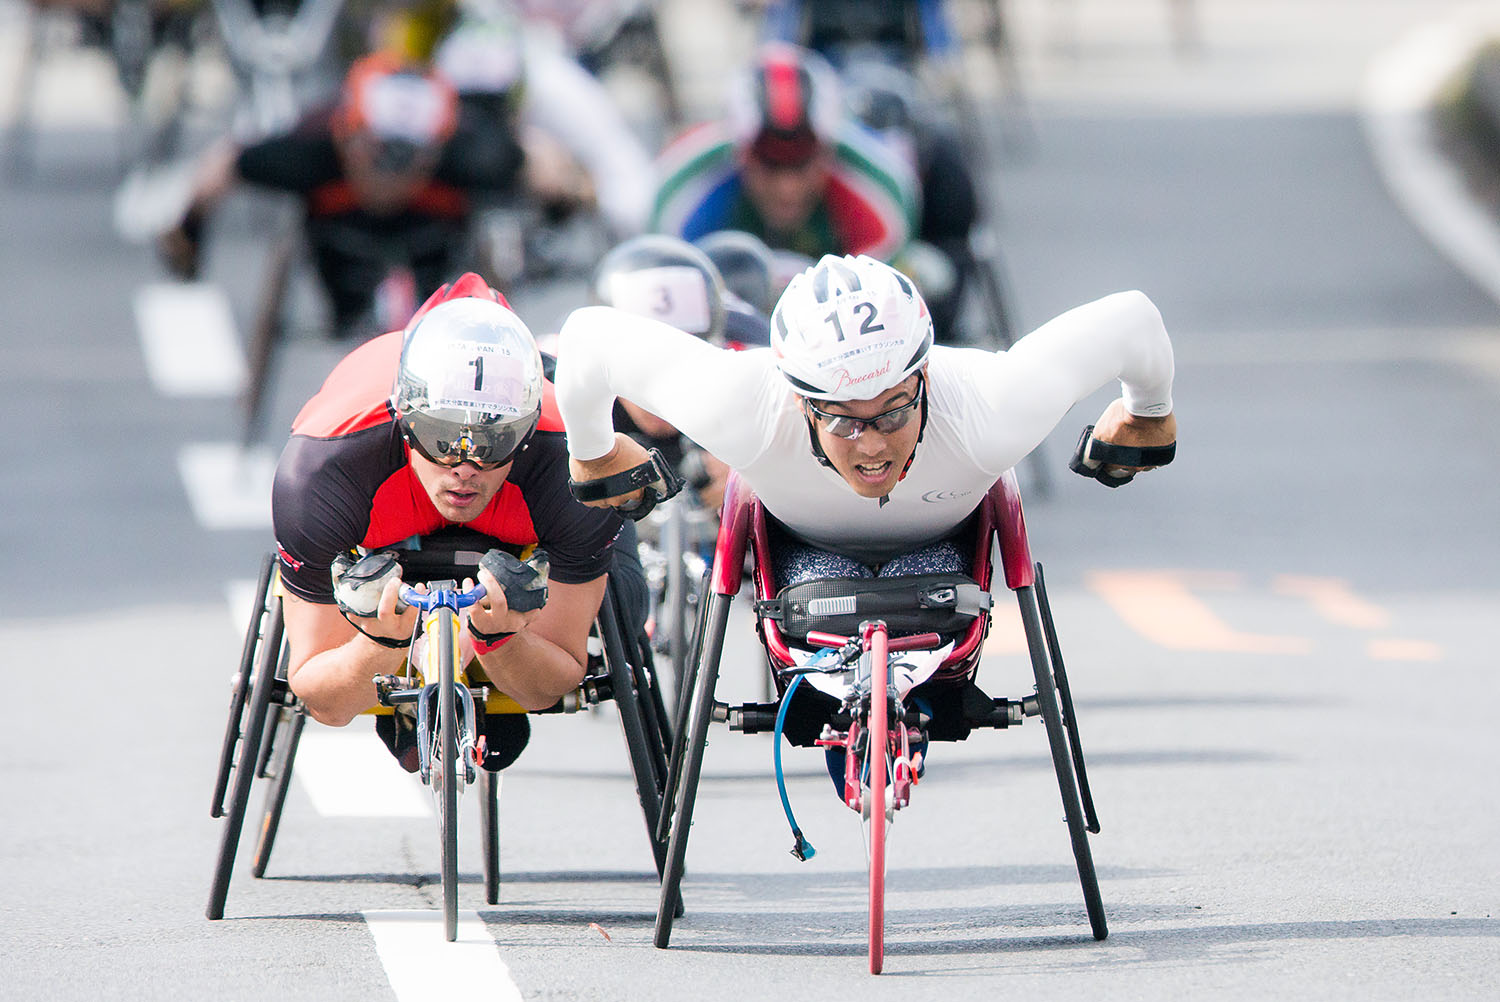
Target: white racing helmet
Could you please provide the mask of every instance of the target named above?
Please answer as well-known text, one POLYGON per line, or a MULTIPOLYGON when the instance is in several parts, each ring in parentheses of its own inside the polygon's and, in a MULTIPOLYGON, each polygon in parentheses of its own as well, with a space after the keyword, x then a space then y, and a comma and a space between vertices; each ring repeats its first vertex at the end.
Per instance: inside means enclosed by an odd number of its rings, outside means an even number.
POLYGON ((492 467, 511 459, 537 427, 542 408, 543 374, 539 350, 527 327, 510 309, 493 299, 468 295, 436 303, 420 315, 405 337, 392 401, 406 442, 430 460, 448 466, 467 460, 492 467))
POLYGON ((725 286, 717 266, 702 250, 678 238, 661 234, 643 234, 628 239, 611 249, 600 261, 593 275, 593 296, 597 302, 634 314, 655 319, 715 343, 723 342, 725 326, 725 286))
POLYGON ((833 401, 871 400, 922 369, 934 340, 933 325, 927 306, 913 283, 893 267, 865 255, 839 257, 829 254, 791 280, 772 314, 770 339, 779 369, 799 395, 833 401))

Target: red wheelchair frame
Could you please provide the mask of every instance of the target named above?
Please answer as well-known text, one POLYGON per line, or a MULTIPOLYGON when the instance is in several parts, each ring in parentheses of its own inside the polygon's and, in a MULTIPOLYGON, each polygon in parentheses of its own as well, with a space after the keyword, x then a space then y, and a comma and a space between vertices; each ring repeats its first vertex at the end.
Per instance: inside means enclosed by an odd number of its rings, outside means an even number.
MULTIPOLYGON (((734 474, 727 485, 717 542, 681 687, 675 735, 656 836, 669 842, 653 941, 658 948, 668 947, 674 918, 681 913, 680 887, 709 723, 718 719, 743 732, 770 730, 776 703, 732 706, 716 701, 715 692, 731 603, 742 587, 747 549, 755 556, 751 573, 757 601, 776 596, 770 558, 771 535, 767 513, 747 485, 734 474)), ((1045 726, 1092 934, 1101 941, 1108 932, 1087 837, 1100 831, 1088 784, 1076 719, 1040 565, 1032 561, 1015 472, 1007 471, 990 489, 976 511, 974 529, 976 547, 971 576, 983 589, 990 589, 995 569, 991 554, 997 543, 1005 584, 1017 597, 1036 684, 1035 692, 1020 699, 993 699, 993 712, 970 725, 1003 728, 1019 724, 1027 716, 1040 715, 1045 726)), ((964 684, 976 677, 991 619, 987 611, 975 617, 932 677, 936 683, 964 684)), ((791 646, 774 618, 758 614, 756 626, 781 693, 787 685, 778 670, 794 665, 791 646)), ((870 972, 880 973, 883 957, 883 850, 879 883, 874 878, 872 854, 870 972)), ((865 657, 869 656, 873 631, 883 666, 884 650, 913 645, 910 638, 887 637, 883 623, 877 630, 861 629, 865 657)), ((870 727, 878 735, 886 734, 886 726, 870 727)))

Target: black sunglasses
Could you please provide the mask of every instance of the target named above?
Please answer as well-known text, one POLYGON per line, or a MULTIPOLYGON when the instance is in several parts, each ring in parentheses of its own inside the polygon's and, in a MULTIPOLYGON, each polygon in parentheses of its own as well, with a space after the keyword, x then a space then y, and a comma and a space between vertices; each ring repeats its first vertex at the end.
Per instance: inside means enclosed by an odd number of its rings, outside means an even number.
POLYGON ((860 418, 823 411, 809 399, 807 403, 812 412, 829 434, 852 441, 857 439, 867 427, 883 435, 889 435, 905 427, 910 421, 924 397, 925 384, 919 384, 916 396, 908 402, 868 418, 860 418))

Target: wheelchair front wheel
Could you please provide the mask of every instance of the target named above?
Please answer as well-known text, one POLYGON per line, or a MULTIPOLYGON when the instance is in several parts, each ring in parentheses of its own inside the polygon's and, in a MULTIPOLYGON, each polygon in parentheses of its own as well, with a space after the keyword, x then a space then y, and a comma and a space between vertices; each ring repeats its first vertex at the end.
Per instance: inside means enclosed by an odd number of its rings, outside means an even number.
POLYGON ((889 716, 887 636, 883 628, 876 628, 866 655, 870 660, 871 693, 869 716, 869 737, 866 756, 869 783, 863 792, 862 813, 866 827, 868 862, 869 905, 868 914, 868 957, 870 974, 880 974, 883 968, 884 898, 886 867, 886 837, 887 833, 889 716))
POLYGON ((457 708, 455 695, 455 656, 454 617, 445 611, 438 616, 437 642, 439 657, 439 683, 438 716, 434 730, 437 754, 429 778, 439 809, 441 880, 446 941, 456 941, 458 878, 457 856, 458 814, 458 784, 463 781, 459 771, 457 732, 457 708))

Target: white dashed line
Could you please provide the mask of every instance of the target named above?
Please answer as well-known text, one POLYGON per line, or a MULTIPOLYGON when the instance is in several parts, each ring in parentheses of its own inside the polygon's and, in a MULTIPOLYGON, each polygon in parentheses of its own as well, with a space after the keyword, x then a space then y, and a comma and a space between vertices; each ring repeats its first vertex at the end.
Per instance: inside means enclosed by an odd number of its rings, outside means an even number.
POLYGON ((320 816, 372 818, 387 817, 435 817, 429 793, 416 777, 401 770, 374 732, 370 717, 361 717, 343 729, 331 729, 309 722, 297 749, 294 776, 320 816))
POLYGON ((494 1002, 518 1002, 523 998, 488 931, 475 911, 459 911, 456 942, 444 940, 442 914, 436 911, 367 911, 363 913, 392 988, 399 1002, 452 1002, 457 999, 485 999, 494 1002))
POLYGON ((277 457, 269 448, 260 447, 247 450, 230 443, 189 443, 179 451, 179 470, 193 510, 200 525, 209 530, 230 529, 270 530, 271 526, 271 489, 277 457))
POLYGON ((190 397, 221 397, 237 395, 246 383, 247 371, 228 298, 218 286, 205 283, 159 283, 143 286, 135 296, 136 320, 150 377, 157 390, 167 396, 190 397))

